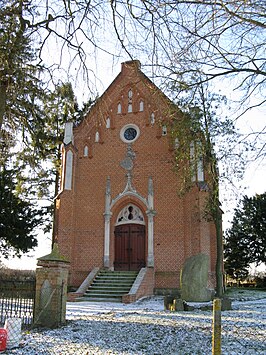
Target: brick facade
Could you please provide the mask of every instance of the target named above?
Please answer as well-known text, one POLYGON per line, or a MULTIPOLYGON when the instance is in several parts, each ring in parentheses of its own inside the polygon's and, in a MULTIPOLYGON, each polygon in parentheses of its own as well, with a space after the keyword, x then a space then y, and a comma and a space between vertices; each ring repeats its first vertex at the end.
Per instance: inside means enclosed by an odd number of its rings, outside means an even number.
POLYGON ((70 285, 79 286, 93 268, 100 267, 114 268, 115 254, 115 238, 114 231, 120 211, 127 205, 135 205, 142 213, 146 229, 145 242, 145 265, 154 269, 155 278, 153 286, 157 289, 173 289, 179 287, 179 277, 181 268, 186 258, 199 253, 204 253, 210 256, 210 283, 213 287, 213 277, 216 255, 215 249, 216 241, 214 224, 203 219, 203 206, 207 192, 201 190, 195 185, 182 199, 178 194, 180 187, 180 177, 173 170, 173 143, 169 134, 164 131, 164 123, 169 122, 173 113, 178 116, 178 111, 165 95, 142 73, 138 61, 123 62, 121 72, 92 108, 80 125, 73 128, 73 136, 70 123, 64 140, 61 191, 57 199, 56 237, 60 250, 70 261, 70 285), (136 125, 139 130, 139 136, 131 145, 131 150, 128 150, 128 144, 121 139, 122 129, 127 124, 136 125), (128 159, 133 165, 133 169, 120 163, 128 159), (135 157, 128 157, 132 151, 135 157), (148 183, 152 180, 153 186, 148 183))

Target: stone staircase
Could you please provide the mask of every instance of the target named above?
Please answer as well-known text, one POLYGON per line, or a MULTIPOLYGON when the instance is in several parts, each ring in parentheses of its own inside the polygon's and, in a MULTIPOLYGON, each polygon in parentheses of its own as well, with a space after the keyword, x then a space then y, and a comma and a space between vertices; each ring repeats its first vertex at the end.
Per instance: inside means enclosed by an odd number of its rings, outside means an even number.
POLYGON ((101 270, 97 275, 87 290, 84 294, 82 298, 83 301, 92 301, 115 302, 122 302, 122 296, 129 292, 138 274, 138 271, 115 271, 101 270))

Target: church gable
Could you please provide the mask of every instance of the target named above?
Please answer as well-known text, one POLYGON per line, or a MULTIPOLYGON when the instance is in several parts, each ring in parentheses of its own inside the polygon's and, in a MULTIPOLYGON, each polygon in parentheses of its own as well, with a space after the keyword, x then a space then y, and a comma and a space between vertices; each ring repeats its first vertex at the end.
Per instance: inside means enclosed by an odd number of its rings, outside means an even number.
POLYGON ((138 61, 129 62, 122 63, 122 71, 105 92, 97 101, 80 125, 75 130, 75 134, 79 139, 84 141, 83 145, 86 145, 86 140, 90 144, 99 143, 103 143, 107 130, 121 129, 121 123, 137 121, 140 124, 144 124, 147 126, 160 126, 156 133, 157 138, 166 135, 165 125, 170 109, 170 101, 159 90, 140 70, 138 61))
POLYGON ((140 70, 139 61, 123 62, 121 72, 94 105, 79 126, 72 129, 71 123, 67 127, 64 141, 63 180, 65 184, 61 193, 58 214, 57 233, 61 250, 71 261, 71 279, 73 284, 80 284, 94 267, 115 269, 119 270, 144 267, 155 268, 155 288, 177 288, 179 284, 179 276, 182 265, 187 257, 204 251, 211 256, 210 273, 213 267, 213 251, 211 241, 213 237, 213 225, 198 218, 203 199, 196 185, 184 198, 178 195, 182 178, 173 171, 173 151, 176 143, 171 136, 171 120, 179 115, 178 109, 140 70), (137 264, 137 260, 127 263, 127 254, 130 247, 126 248, 124 243, 129 243, 134 241, 142 253, 134 253, 136 259, 141 255, 141 263, 137 264), (140 245, 136 241, 137 235, 141 240, 140 245))

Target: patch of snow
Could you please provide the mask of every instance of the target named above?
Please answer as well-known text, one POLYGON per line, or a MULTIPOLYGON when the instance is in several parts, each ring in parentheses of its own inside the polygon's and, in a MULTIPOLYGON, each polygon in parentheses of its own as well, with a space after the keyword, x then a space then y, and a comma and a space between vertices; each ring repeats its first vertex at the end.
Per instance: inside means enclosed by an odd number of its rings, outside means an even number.
MULTIPOLYGON (((148 299, 144 299, 133 304, 89 302, 75 302, 67 303, 66 325, 52 330, 38 329, 23 333, 24 346, 17 349, 9 350, 7 354, 24 354, 31 355, 62 354, 125 355, 170 355, 197 354, 212 355, 212 312, 196 310, 187 312, 175 312, 165 311, 163 297, 154 297, 148 299)), ((266 298, 256 300, 233 302, 233 310, 222 312, 222 354, 238 354, 266 354, 266 298)))

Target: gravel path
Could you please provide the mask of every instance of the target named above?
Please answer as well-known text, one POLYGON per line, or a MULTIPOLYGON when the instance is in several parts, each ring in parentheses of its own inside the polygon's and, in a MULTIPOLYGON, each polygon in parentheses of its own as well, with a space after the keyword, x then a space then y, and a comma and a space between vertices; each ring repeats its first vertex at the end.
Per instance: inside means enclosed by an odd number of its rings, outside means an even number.
MULTIPOLYGON (((112 354, 128 355, 133 354, 139 355, 206 354, 211 354, 212 311, 174 312, 164 311, 162 298, 158 297, 148 300, 144 300, 135 304, 129 305, 110 303, 106 304, 98 303, 67 303, 67 324, 63 327, 52 330, 39 329, 23 333, 23 347, 10 350, 6 354, 27 354, 31 355, 50 354, 91 354, 95 355, 112 354)), ((266 298, 260 300, 244 301, 238 301, 233 304, 233 311, 222 312, 222 354, 238 354, 266 354, 266 298)))

